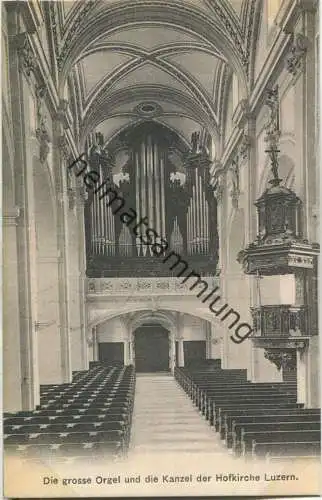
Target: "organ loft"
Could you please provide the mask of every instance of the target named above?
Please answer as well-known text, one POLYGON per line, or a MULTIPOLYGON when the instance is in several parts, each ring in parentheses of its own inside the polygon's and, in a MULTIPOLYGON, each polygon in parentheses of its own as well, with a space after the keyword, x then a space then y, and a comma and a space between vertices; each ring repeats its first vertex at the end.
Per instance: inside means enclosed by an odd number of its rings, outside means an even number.
MULTIPOLYGON (((4 448, 10 464, 20 457, 26 466, 45 454, 50 463, 71 464, 94 460, 111 460, 174 455, 176 464, 188 452, 197 462, 202 455, 210 465, 236 457, 235 464, 264 459, 270 464, 300 456, 313 461, 320 451, 320 407, 318 293, 319 218, 319 44, 318 3, 314 0, 219 0, 166 0, 159 4, 151 0, 51 1, 2 2, 2 88, 3 252, 4 448)), ((6 496, 20 496, 11 484, 6 496)))

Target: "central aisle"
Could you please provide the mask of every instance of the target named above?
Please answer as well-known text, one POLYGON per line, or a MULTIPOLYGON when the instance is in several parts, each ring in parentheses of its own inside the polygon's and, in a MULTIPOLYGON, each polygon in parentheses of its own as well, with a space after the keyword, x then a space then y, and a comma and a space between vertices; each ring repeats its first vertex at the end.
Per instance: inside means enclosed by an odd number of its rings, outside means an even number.
POLYGON ((194 406, 192 402, 170 374, 137 374, 135 397, 132 425, 132 436, 129 455, 138 454, 180 453, 178 454, 193 453, 203 454, 207 453, 227 455, 227 450, 221 443, 215 432, 194 406))

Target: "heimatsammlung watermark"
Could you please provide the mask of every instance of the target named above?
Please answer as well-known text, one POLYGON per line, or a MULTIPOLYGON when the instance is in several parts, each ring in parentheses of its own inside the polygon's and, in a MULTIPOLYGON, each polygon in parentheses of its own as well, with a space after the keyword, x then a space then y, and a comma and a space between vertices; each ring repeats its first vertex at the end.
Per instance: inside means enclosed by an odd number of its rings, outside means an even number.
POLYGON ((139 222, 137 213, 132 207, 126 207, 126 201, 109 178, 101 180, 99 172, 95 170, 88 170, 88 164, 84 157, 86 153, 83 153, 72 163, 68 167, 68 172, 75 166, 75 173, 76 177, 83 176, 83 181, 85 185, 89 190, 93 190, 95 194, 100 193, 99 200, 105 198, 107 207, 112 207, 113 216, 118 214, 121 222, 131 229, 137 239, 138 237, 142 243, 150 247, 153 255, 162 258, 162 263, 171 263, 170 270, 175 272, 177 277, 182 277, 187 272, 181 283, 187 282, 191 278, 195 280, 193 284, 189 287, 189 291, 201 286, 196 296, 201 299, 201 303, 205 303, 211 298, 211 302, 208 305, 210 311, 222 322, 230 320, 228 327, 229 330, 235 329, 233 333, 230 337, 234 343, 239 344, 249 337, 253 332, 252 327, 246 322, 240 322, 240 314, 226 303, 222 305, 218 304, 221 300, 221 296, 216 293, 220 287, 215 287, 209 291, 208 283, 200 277, 202 276, 194 270, 189 269, 189 264, 178 253, 171 250, 167 241, 158 234, 154 229, 149 227, 147 217, 140 217, 139 222), (141 234, 144 228, 145 234, 141 234))

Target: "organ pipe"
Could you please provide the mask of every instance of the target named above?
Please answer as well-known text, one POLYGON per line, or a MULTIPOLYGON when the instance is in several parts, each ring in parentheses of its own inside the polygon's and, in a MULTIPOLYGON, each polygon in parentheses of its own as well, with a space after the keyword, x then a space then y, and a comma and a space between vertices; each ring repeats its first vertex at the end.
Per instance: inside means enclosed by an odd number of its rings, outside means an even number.
MULTIPOLYGON (((149 225, 154 228, 155 228, 154 212, 153 185, 154 178, 153 173, 153 165, 152 146, 151 137, 149 134, 147 142, 147 156, 146 154, 147 162, 147 169, 148 191, 148 213, 149 225)), ((148 246, 149 252, 152 256, 152 246, 148 246)))
MULTIPOLYGON (((104 254, 105 245, 106 235, 104 229, 104 206, 106 205, 105 200, 102 196, 101 198, 100 203, 100 240, 101 254, 104 254)), ((102 169, 100 169, 100 176, 101 180, 103 178, 102 173, 102 169)))
MULTIPOLYGON (((142 155, 143 173, 142 178, 141 189, 142 211, 141 210, 142 216, 143 217, 144 217, 148 215, 147 208, 147 202, 146 198, 147 190, 146 186, 147 174, 147 168, 146 147, 146 142, 143 142, 141 147, 142 155)), ((146 249, 147 251, 146 245, 141 245, 141 250, 143 253, 143 255, 146 255, 146 249)))
MULTIPOLYGON (((168 226, 166 222, 166 200, 168 196, 169 183, 166 152, 149 130, 145 137, 133 147, 133 166, 136 173, 133 177, 134 185, 129 187, 133 190, 137 220, 147 217, 149 227, 154 229, 159 236, 165 238, 170 238, 173 242, 177 251, 182 244, 183 240, 178 220, 176 217, 171 228, 171 234, 167 234, 168 226)), ((187 251, 189 255, 202 254, 209 254, 209 233, 210 229, 209 216, 209 206, 204 184, 205 180, 199 165, 188 172, 187 177, 192 184, 191 191, 189 187, 190 198, 186 213, 186 237, 187 251)), ((100 193, 94 193, 90 212, 92 232, 91 247, 94 253, 107 256, 115 255, 115 219, 112 212, 112 208, 106 205, 107 198, 100 193)), ((132 233, 122 227, 119 236, 119 248, 121 255, 132 255, 132 233)), ((139 234, 135 241, 137 256, 153 255, 152 248, 142 243, 140 237, 145 236, 145 226, 141 224, 137 229, 139 234)), ((104 168, 99 167, 100 178, 104 177, 104 168)))
POLYGON ((203 207, 203 200, 202 185, 202 181, 200 176, 198 177, 199 181, 199 190, 200 206, 199 210, 200 216, 200 220, 201 224, 200 225, 200 235, 201 249, 201 253, 204 253, 204 226, 203 207))
POLYGON ((192 176, 193 182, 190 201, 187 212, 187 251, 189 255, 194 254, 208 254, 209 250, 209 209, 202 177, 196 168, 194 173, 192 176))
POLYGON ((206 224, 206 228, 207 246, 207 254, 209 251, 209 212, 208 201, 206 201, 206 218, 205 216, 206 224))
MULTIPOLYGON (((139 156, 137 152, 135 154, 136 180, 136 211, 138 216, 138 220, 142 219, 141 218, 141 211, 140 190, 140 185, 141 187, 140 178, 140 177, 139 156)), ((137 254, 140 255, 140 243, 139 236, 138 238, 137 236, 136 241, 137 254)), ((140 231, 140 229, 137 230, 140 231)))
POLYGON ((164 161, 163 154, 160 159, 161 179, 161 204, 160 202, 161 208, 161 227, 160 229, 161 237, 165 237, 166 236, 165 217, 165 185, 164 187, 165 182, 164 161))
POLYGON ((161 188, 160 183, 160 166, 158 160, 158 151, 156 145, 154 145, 153 150, 153 155, 154 173, 155 185, 154 183, 155 189, 155 212, 156 226, 156 230, 159 235, 161 235, 160 219, 161 215, 160 196, 161 195, 160 188, 161 188))
POLYGON ((95 196, 94 194, 93 200, 91 206, 91 236, 92 252, 95 253, 95 211, 94 206, 95 196))
POLYGON ((195 172, 196 174, 196 224, 195 234, 196 242, 196 252, 197 254, 200 250, 199 235, 201 222, 200 219, 200 209, 199 188, 199 177, 197 168, 195 172))

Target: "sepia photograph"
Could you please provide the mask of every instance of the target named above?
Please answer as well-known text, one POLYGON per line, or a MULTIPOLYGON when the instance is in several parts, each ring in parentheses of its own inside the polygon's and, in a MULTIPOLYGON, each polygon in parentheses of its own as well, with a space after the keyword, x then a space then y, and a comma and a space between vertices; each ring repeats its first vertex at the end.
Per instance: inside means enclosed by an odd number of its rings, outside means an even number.
POLYGON ((321 408, 318 294, 320 160, 319 55, 319 0, 2 0, 1 5, 2 33, 2 186, 3 288, 3 451, 4 497, 10 499, 153 497, 279 497, 321 494, 321 408))

